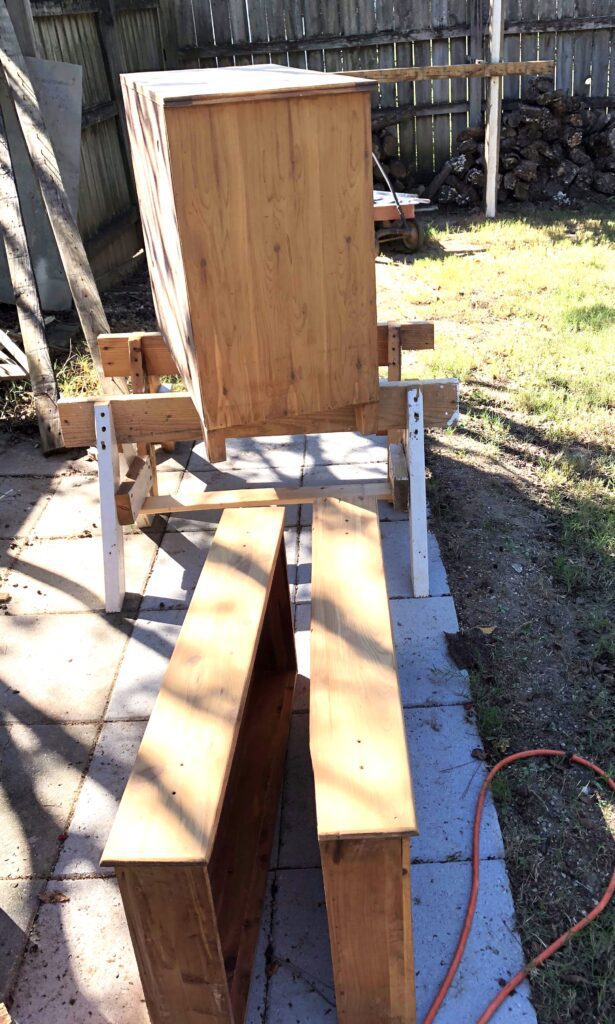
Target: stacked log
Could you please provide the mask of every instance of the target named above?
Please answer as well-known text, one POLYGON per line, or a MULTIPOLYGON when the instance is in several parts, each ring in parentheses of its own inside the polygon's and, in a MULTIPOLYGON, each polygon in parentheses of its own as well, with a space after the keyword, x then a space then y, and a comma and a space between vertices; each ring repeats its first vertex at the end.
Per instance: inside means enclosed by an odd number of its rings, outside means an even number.
MULTIPOLYGON (((394 129, 385 128, 381 130, 373 132, 372 139, 372 149, 397 192, 404 192, 410 190, 416 192, 414 175, 409 167, 400 157, 397 136, 394 129)), ((381 189, 387 187, 385 180, 378 167, 374 163, 374 186, 381 189)))
MULTIPOLYGON (((591 107, 582 97, 566 95, 562 90, 554 90, 552 79, 540 76, 529 79, 523 101, 514 109, 503 114, 502 120, 498 182, 498 201, 552 201, 563 206, 579 200, 593 200, 615 195, 615 115, 591 107)), ((428 187, 427 194, 441 205, 452 204, 462 207, 473 207, 481 204, 485 177, 484 144, 484 128, 466 128, 458 136, 455 153, 428 187)))

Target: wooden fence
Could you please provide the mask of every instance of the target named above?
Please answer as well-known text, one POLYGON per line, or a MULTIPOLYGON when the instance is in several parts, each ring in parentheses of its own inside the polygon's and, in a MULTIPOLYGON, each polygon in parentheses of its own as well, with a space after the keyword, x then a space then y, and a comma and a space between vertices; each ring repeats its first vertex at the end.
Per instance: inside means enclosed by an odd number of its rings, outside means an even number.
POLYGON ((32 0, 37 47, 43 58, 81 64, 83 68, 83 97, 80 192, 78 222, 97 279, 103 285, 124 274, 141 245, 138 211, 132 178, 118 75, 124 71, 158 69, 165 66, 164 36, 168 8, 161 8, 155 0, 32 0))
MULTIPOLYGON (((484 58, 483 43, 487 20, 487 0, 336 0, 179 0, 177 46, 181 63, 189 66, 272 61, 327 71, 455 63, 484 58)), ((556 59, 558 87, 602 102, 615 95, 615 13, 612 0, 509 0, 505 5, 506 24, 503 59, 556 59)), ((399 124, 401 159, 416 169, 419 179, 427 179, 450 156, 452 139, 467 122, 470 88, 480 88, 463 80, 386 84, 373 94, 377 107, 413 106, 413 113, 399 124)), ((505 79, 505 98, 511 102, 522 97, 523 79, 505 79)))
MULTIPOLYGON (((126 266, 140 243, 137 212, 121 110, 118 74, 125 70, 273 62, 330 71, 345 69, 459 63, 484 57, 483 46, 488 0, 31 0, 41 56, 80 63, 84 68, 84 96, 81 191, 78 221, 99 280, 126 266)), ((615 14, 611 0, 507 0, 504 60, 547 58, 556 60, 556 86, 606 106, 615 96, 615 14)), ((458 79, 381 85, 374 93, 373 104, 384 111, 403 106, 405 115, 398 128, 402 160, 415 169, 419 180, 428 180, 450 154, 452 140, 468 121, 469 89, 480 90, 483 86, 458 79)), ((504 97, 511 104, 522 96, 523 79, 506 78, 504 97)))

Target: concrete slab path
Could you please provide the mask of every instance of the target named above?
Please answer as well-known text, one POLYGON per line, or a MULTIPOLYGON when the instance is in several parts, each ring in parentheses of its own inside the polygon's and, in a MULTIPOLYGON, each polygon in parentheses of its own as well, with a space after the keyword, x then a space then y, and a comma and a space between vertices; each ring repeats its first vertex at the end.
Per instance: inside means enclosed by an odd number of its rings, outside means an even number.
MULTIPOLYGON (((122 615, 104 614, 96 464, 86 458, 45 460, 31 441, 0 436, 0 591, 10 599, 0 606, 0 836, 0 1000, 12 995, 15 1024, 149 1024, 143 996, 114 877, 99 867, 100 855, 216 525, 218 513, 158 520, 146 534, 136 531, 127 540, 128 596, 122 615)), ((444 634, 459 628, 435 537, 430 536, 431 598, 416 600, 410 595, 407 520, 382 503, 381 521, 388 587, 421 834, 412 844, 412 890, 419 1022, 423 1018, 450 960, 464 913, 470 879, 471 816, 486 767, 471 754, 481 744, 471 712, 468 678, 448 658, 444 634)), ((315 829, 313 785, 308 750, 311 509, 303 505, 287 510, 285 539, 294 612, 299 671, 281 806, 246 1024, 334 1024, 335 1011, 325 910, 315 829)), ((383 441, 349 434, 229 442, 227 465, 210 467, 200 445, 182 444, 159 465, 165 490, 176 493, 203 486, 282 484, 298 486, 386 477, 383 441)), ((473 934, 459 975, 438 1018, 439 1024, 473 1024, 501 982, 523 964, 495 808, 489 800, 484 819, 481 892, 473 934)), ((492 1019, 498 1024, 532 1024, 537 1020, 524 984, 492 1019)))

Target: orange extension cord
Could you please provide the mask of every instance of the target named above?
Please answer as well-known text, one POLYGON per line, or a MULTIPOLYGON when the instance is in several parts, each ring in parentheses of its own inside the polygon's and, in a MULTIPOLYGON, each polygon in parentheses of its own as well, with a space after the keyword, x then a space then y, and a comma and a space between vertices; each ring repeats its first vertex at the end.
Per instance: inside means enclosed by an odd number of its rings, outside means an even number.
MULTIPOLYGON (((491 769, 483 783, 476 807, 473 830, 472 871, 472 886, 464 923, 449 970, 423 1023, 432 1024, 448 992, 463 956, 469 935, 476 906, 479 887, 479 855, 481 819, 488 788, 492 780, 499 771, 513 763, 537 757, 559 757, 589 769, 602 778, 615 794, 615 783, 606 772, 591 762, 576 754, 569 755, 565 751, 548 749, 534 749, 513 754, 501 760, 491 769)), ((476 1023, 487 1024, 495 1012, 531 971, 543 963, 563 946, 572 935, 578 933, 602 913, 615 893, 615 868, 607 887, 601 899, 588 914, 560 936, 514 976, 509 981, 489 1004, 476 1023)))

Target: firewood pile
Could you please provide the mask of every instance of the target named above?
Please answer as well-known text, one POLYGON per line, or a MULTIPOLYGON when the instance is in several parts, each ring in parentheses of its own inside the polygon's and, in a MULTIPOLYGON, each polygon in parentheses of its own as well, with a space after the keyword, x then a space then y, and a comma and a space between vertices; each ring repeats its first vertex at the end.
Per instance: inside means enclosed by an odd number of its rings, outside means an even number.
MULTIPOLYGON (((513 111, 503 113, 502 121, 498 183, 498 201, 554 201, 564 205, 574 201, 615 195, 615 115, 592 107, 579 96, 570 96, 554 88, 551 78, 535 77, 529 80, 523 101, 513 111)), ((427 195, 443 205, 452 204, 462 207, 472 207, 481 204, 485 176, 483 128, 467 128, 458 135, 455 155, 449 159, 427 189, 427 195)))
MULTIPOLYGON (((397 136, 394 128, 386 128, 372 133, 372 149, 396 190, 402 192, 410 190, 417 191, 414 187, 414 177, 409 167, 400 159, 397 136)), ((376 188, 387 188, 386 182, 379 168, 375 164, 373 168, 374 176, 374 183, 376 188)))

